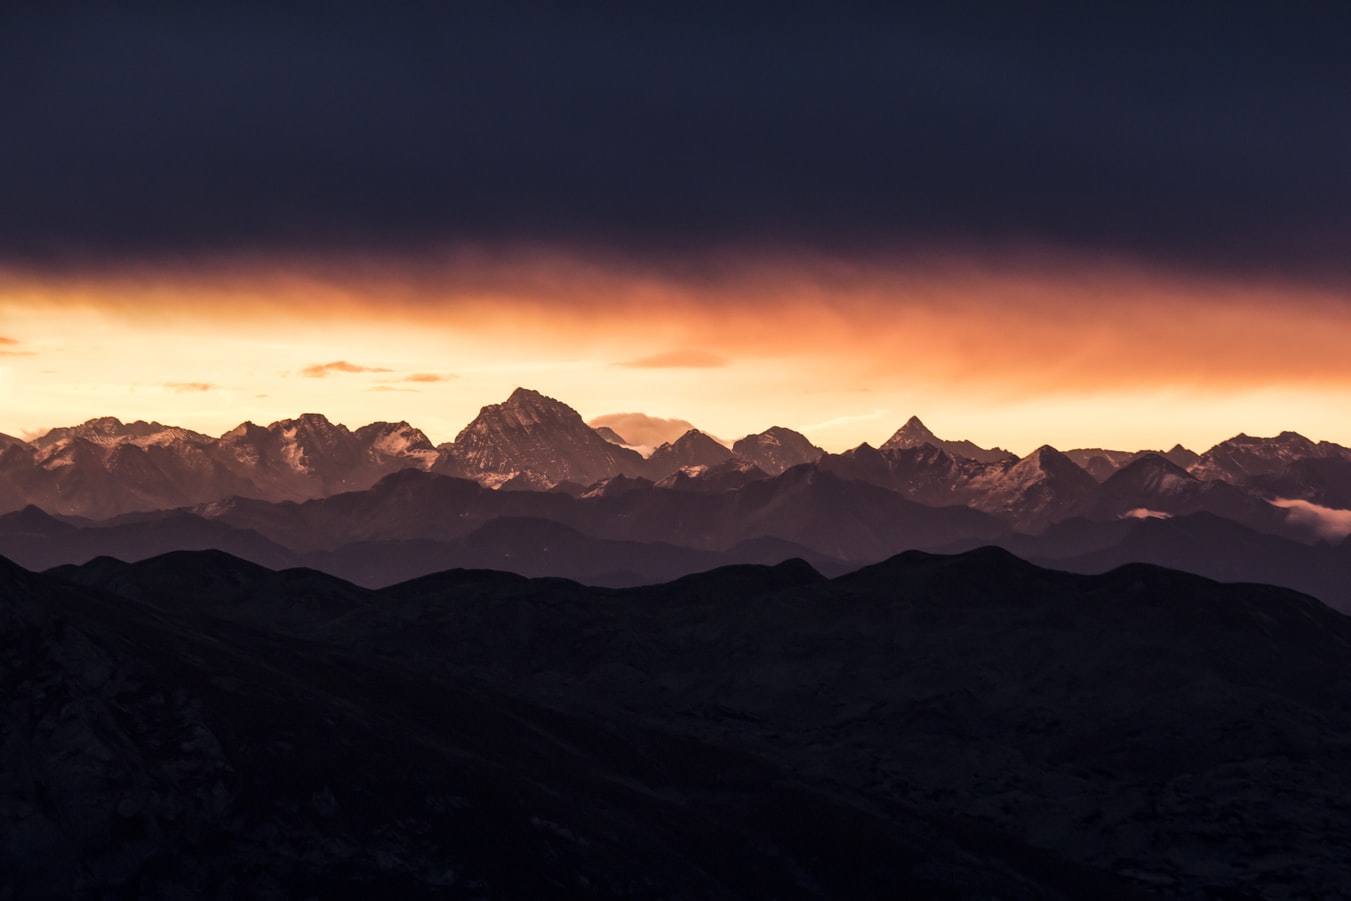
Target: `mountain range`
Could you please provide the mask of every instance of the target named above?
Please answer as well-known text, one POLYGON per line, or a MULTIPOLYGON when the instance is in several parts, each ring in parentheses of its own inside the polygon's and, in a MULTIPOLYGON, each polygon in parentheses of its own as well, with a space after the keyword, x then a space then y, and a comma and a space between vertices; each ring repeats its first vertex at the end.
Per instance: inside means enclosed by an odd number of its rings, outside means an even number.
POLYGON ((0 435, 0 553, 38 569, 107 554, 133 561, 173 550, 217 548, 268 566, 311 566, 374 588, 456 566, 483 567, 617 586, 659 581, 721 565, 771 563, 798 556, 827 573, 841 573, 910 549, 946 552, 995 543, 1036 562, 1091 572, 1128 562, 1153 562, 1223 579, 1265 581, 1297 588, 1345 610, 1351 602, 1351 449, 1286 432, 1271 438, 1234 437, 1199 454, 1178 446, 1166 452, 1039 448, 1026 456, 939 438, 913 416, 884 443, 828 454, 797 432, 776 426, 725 444, 695 429, 645 455, 611 429, 593 429, 567 404, 522 387, 501 403, 487 406, 452 441, 438 447, 408 422, 379 422, 353 430, 313 413, 261 427, 247 422, 217 438, 161 424, 97 419, 27 441, 0 435))
POLYGON ((451 570, 373 591, 310 569, 264 567, 218 551, 177 552, 131 563, 104 557, 35 574, 0 558, 0 891, 7 897, 761 898, 1246 899, 1344 898, 1351 879, 1351 621, 1306 596, 1275 587, 1227 584, 1136 563, 1096 577, 1045 570, 992 547, 949 556, 912 552, 830 579, 803 561, 726 567, 647 587, 616 590, 480 570, 451 570))

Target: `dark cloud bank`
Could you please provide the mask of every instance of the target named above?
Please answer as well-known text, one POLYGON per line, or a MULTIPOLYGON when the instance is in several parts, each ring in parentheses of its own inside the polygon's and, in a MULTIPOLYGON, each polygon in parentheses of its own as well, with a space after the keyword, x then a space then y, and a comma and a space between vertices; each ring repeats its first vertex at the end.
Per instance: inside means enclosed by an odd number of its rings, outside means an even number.
POLYGON ((458 242, 525 242, 646 254, 746 247, 806 246, 832 253, 887 253, 922 246, 1046 246, 1124 254, 1186 265, 1340 277, 1351 271, 1343 250, 1351 236, 1351 61, 1343 44, 1349 16, 1306 5, 1083 8, 1038 6, 1036 15, 960 3, 915 16, 833 7, 813 15, 778 11, 576 12, 493 4, 464 11, 307 5, 302 11, 247 5, 213 11, 140 5, 0 13, 0 253, 12 263, 37 264, 243 251, 420 250, 458 242))

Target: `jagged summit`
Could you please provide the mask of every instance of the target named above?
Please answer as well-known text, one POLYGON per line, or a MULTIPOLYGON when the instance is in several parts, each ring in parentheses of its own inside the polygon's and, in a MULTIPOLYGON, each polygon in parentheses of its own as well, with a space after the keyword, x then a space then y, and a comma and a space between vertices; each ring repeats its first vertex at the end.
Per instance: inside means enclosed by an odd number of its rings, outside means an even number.
POLYGON ((749 461, 769 475, 777 475, 794 466, 819 460, 825 452, 811 443, 805 436, 795 431, 779 426, 774 426, 760 433, 749 435, 735 442, 732 448, 734 454, 749 461))
POLYGON ((1296 432, 1284 431, 1272 438, 1254 437, 1241 433, 1207 450, 1188 469, 1200 479, 1240 482, 1259 477, 1272 477, 1299 459, 1339 458, 1351 460, 1351 450, 1326 441, 1315 442, 1296 432))
POLYGON ((661 479, 679 470, 694 467, 715 467, 729 460, 733 455, 732 451, 697 429, 690 429, 675 441, 664 444, 657 448, 647 460, 648 477, 661 479))
POLYGON ((106 416, 92 419, 78 425, 53 429, 31 442, 32 446, 43 451, 48 450, 73 439, 82 439, 98 444, 133 443, 161 443, 174 440, 207 440, 207 436, 189 430, 141 420, 125 424, 118 417, 106 416))
POLYGON ((916 447, 928 443, 938 446, 943 443, 917 416, 912 415, 884 446, 909 447, 916 447))
POLYGON ((981 479, 981 491, 971 506, 986 512, 1013 517, 1022 526, 1036 531, 1051 523, 1081 513, 1089 506, 1098 488, 1098 483, 1068 456, 1049 445, 1042 445, 1003 472, 998 470, 981 479))
POLYGON ((553 483, 569 482, 586 486, 619 474, 636 475, 644 469, 644 459, 634 451, 611 443, 586 424, 578 412, 566 404, 528 388, 517 387, 503 403, 487 405, 459 434, 447 452, 467 471, 487 474, 500 480, 499 485, 526 470, 553 483))
POLYGON ((103 519, 127 513, 211 504, 232 497, 271 501, 303 501, 367 489, 392 472, 414 470, 473 480, 484 487, 585 494, 589 488, 619 477, 647 479, 649 485, 682 473, 671 482, 698 491, 722 490, 779 476, 796 468, 867 484, 925 505, 972 507, 1032 532, 1066 517, 1140 508, 1186 513, 1191 507, 1162 504, 1173 486, 1207 510, 1220 510, 1271 531, 1284 529, 1285 512, 1272 513, 1266 499, 1299 498, 1351 510, 1351 450, 1288 430, 1268 439, 1241 434, 1212 447, 1203 457, 1177 445, 1160 457, 1144 459, 1153 452, 1083 448, 1063 453, 1044 445, 1021 461, 1005 451, 940 438, 917 416, 910 416, 878 451, 866 443, 839 454, 827 454, 796 431, 777 425, 737 440, 731 447, 678 419, 683 433, 644 457, 612 429, 590 427, 572 406, 522 385, 500 402, 484 406, 453 442, 437 446, 408 421, 374 422, 354 430, 315 411, 263 425, 245 422, 217 439, 161 423, 98 417, 76 426, 54 429, 32 443, 0 436, 0 515, 33 504, 58 515, 103 519))
POLYGON ((928 445, 945 451, 952 455, 985 463, 1010 462, 1016 459, 1015 455, 999 448, 985 449, 968 440, 947 441, 939 438, 916 416, 912 416, 882 445, 879 450, 906 449, 921 447, 928 445))

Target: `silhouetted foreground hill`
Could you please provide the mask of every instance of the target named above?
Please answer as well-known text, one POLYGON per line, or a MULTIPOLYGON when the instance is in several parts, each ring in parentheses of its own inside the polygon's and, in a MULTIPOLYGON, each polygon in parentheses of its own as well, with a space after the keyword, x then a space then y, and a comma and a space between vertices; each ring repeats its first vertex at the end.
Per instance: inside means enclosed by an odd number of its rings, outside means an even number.
POLYGON ((1351 621, 1303 595, 1259 585, 1228 585, 1139 564, 1096 577, 1046 571, 992 548, 949 557, 909 553, 830 581, 803 562, 724 568, 648 588, 612 590, 486 571, 441 572, 375 592, 311 570, 273 571, 219 552, 179 552, 129 565, 107 557, 37 575, 0 561, 0 804, 0 897, 503 897, 1342 898, 1351 880, 1351 621))

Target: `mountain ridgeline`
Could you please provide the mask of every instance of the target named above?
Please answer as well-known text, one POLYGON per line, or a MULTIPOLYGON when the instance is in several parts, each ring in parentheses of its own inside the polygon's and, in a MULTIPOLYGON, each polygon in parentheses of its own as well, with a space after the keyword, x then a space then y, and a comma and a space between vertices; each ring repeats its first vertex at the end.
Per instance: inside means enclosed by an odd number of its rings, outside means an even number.
POLYGON ((351 430, 314 413, 264 426, 245 423, 217 438, 157 423, 96 419, 27 441, 0 435, 0 553, 33 567, 82 562, 103 553, 134 561, 172 550, 218 548, 268 566, 307 565, 374 587, 456 566, 487 567, 608 585, 643 584, 726 564, 762 564, 799 556, 826 573, 841 573, 906 550, 958 551, 993 542, 1032 560, 1072 570, 1097 571, 1127 562, 1152 562, 1227 580, 1263 581, 1297 588, 1345 610, 1351 603, 1351 449, 1286 432, 1269 439, 1239 435, 1200 454, 1178 446, 1166 451, 1039 448, 1024 458, 962 440, 943 440, 913 417, 877 448, 866 444, 839 454, 825 453, 796 431, 776 426, 726 444, 696 429, 643 454, 611 428, 594 429, 566 403, 520 387, 503 402, 484 407, 453 441, 438 447, 408 422, 379 422, 351 430))
POLYGON ((1086 899, 1343 898, 1351 879, 1351 620, 1298 593, 1266 586, 1230 585, 1140 564, 1093 577, 1041 569, 993 547, 950 556, 910 552, 831 580, 803 561, 726 567, 649 587, 615 590, 479 570, 453 570, 373 591, 310 569, 270 569, 217 551, 177 552, 130 564, 107 557, 33 574, 0 559, 0 780, 7 828, 0 830, 0 887, 10 897, 641 898, 809 898, 1086 899))

